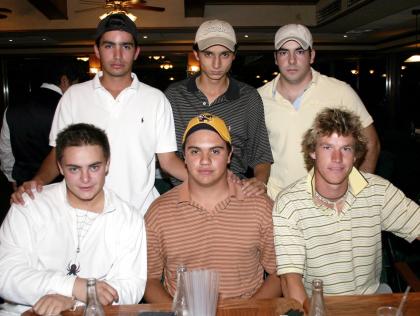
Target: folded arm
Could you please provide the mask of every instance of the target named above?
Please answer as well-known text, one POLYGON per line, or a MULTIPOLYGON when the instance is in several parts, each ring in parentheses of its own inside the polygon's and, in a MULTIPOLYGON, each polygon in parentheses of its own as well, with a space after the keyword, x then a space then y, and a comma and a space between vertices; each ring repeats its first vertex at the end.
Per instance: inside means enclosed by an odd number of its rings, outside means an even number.
POLYGON ((160 165, 163 170, 168 173, 172 176, 184 182, 187 178, 187 173, 184 162, 177 156, 175 152, 168 152, 166 153, 159 153, 157 154, 159 162, 160 165))
POLYGON ((264 282, 257 292, 254 294, 253 298, 261 299, 268 298, 273 298, 282 296, 282 286, 280 277, 274 274, 270 274, 264 281, 264 282))
POLYGON ((360 170, 371 173, 375 173, 376 166, 378 159, 380 151, 380 143, 376 131, 375 127, 371 124, 362 130, 363 135, 367 138, 368 142, 367 143, 367 152, 363 161, 360 166, 360 170))
POLYGON ((168 303, 172 302, 172 298, 169 294, 164 288, 162 283, 160 279, 155 279, 149 278, 147 281, 144 297, 147 303, 161 303, 168 302, 168 303))

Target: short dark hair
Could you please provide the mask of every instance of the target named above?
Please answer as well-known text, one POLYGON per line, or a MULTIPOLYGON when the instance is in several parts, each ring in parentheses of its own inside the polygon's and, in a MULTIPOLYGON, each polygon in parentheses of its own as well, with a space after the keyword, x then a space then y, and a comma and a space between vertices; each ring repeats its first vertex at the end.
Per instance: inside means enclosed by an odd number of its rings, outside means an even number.
POLYGON ((110 147, 108 139, 106 133, 102 130, 98 128, 91 124, 79 123, 70 125, 58 133, 56 140, 56 158, 59 162, 62 160, 64 151, 67 147, 75 146, 77 147, 89 145, 97 145, 101 147, 106 160, 109 160, 110 156, 110 147))
POLYGON ((319 138, 323 136, 330 136, 334 133, 336 133, 340 136, 353 136, 355 143, 354 148, 356 160, 355 166, 359 166, 365 155, 367 150, 367 140, 362 133, 362 125, 359 116, 347 110, 336 108, 326 108, 318 113, 310 129, 307 130, 303 137, 302 146, 302 150, 306 167, 308 171, 312 169, 314 165, 314 159, 309 155, 315 151, 316 145, 319 138))
POLYGON ((42 82, 53 84, 59 86, 61 81, 61 76, 66 76, 70 82, 80 79, 82 76, 82 70, 80 65, 74 59, 60 58, 49 59, 44 63, 42 63, 42 67, 40 77, 42 82))
MULTIPOLYGON (((229 151, 229 154, 232 150, 232 146, 229 142, 225 141, 224 141, 226 145, 228 153, 229 151)), ((182 151, 185 157, 185 145, 187 141, 187 137, 185 141, 182 145, 182 151)))
MULTIPOLYGON (((197 54, 200 50, 198 47, 198 44, 196 43, 194 43, 192 47, 195 52, 196 50, 197 54)), ((235 44, 235 48, 233 52, 235 55, 238 49, 238 44, 235 44)), ((221 46, 223 46, 222 44, 221 46)))

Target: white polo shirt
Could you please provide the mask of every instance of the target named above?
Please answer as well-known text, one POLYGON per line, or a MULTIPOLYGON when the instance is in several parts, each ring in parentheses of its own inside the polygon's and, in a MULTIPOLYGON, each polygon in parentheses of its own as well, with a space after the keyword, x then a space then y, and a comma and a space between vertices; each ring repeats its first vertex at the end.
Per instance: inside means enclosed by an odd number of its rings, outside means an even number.
POLYGON ((303 134, 309 129, 318 113, 325 108, 341 108, 353 112, 360 117, 363 127, 369 126, 373 121, 359 97, 349 85, 342 81, 323 75, 312 69, 312 80, 301 97, 301 105, 297 110, 290 101, 284 98, 276 89, 280 75, 270 82, 258 89, 263 101, 266 124, 274 161, 271 168, 268 184, 268 194, 274 200, 279 192, 289 185, 307 174, 304 162, 301 145, 303 134))
POLYGON ((172 111, 168 100, 161 91, 138 81, 135 74, 131 75, 133 79, 131 86, 123 90, 115 99, 101 84, 99 79, 102 73, 98 73, 94 79, 83 83, 71 86, 62 97, 56 111, 50 133, 50 145, 56 147, 55 141, 57 133, 68 125, 76 123, 90 123, 106 131, 111 147, 111 157, 109 173, 106 178, 106 186, 115 192, 124 200, 132 204, 144 214, 153 200, 159 195, 154 187, 155 173, 155 153, 173 152, 177 150, 172 111))

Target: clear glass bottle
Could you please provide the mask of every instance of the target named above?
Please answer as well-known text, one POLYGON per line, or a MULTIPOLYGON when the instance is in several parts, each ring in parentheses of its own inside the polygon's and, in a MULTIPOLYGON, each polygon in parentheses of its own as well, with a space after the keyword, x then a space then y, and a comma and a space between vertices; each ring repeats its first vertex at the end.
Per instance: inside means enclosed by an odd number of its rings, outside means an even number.
POLYGON ((89 278, 87 281, 87 300, 85 309, 84 314, 84 316, 104 316, 105 314, 102 306, 97 297, 96 290, 96 279, 94 278, 89 278))
POLYGON ((323 292, 323 281, 319 279, 314 279, 312 282, 312 294, 310 308, 309 312, 309 316, 325 316, 328 314, 327 313, 324 301, 323 292))
POLYGON ((172 308, 173 311, 176 316, 186 316, 189 314, 188 311, 187 297, 185 280, 185 276, 184 274, 187 270, 187 269, 184 265, 180 265, 177 269, 177 286, 173 301, 172 308))

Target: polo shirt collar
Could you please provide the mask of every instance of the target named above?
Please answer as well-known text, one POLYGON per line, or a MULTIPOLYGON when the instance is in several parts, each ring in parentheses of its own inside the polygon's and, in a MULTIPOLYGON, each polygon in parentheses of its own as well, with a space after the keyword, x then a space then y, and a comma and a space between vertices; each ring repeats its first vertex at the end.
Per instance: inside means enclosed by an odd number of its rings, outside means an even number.
MULTIPOLYGON (((312 78, 305 91, 309 89, 312 85, 316 85, 317 84, 319 79, 320 73, 315 70, 311 67, 312 78)), ((273 99, 276 96, 277 90, 276 88, 279 80, 281 76, 281 74, 278 74, 275 79, 271 81, 271 91, 273 99)))
MULTIPOLYGON (((240 89, 237 81, 231 77, 229 77, 229 85, 227 91, 224 93, 224 97, 228 100, 235 100, 239 98, 240 96, 240 89)), ((196 83, 196 78, 201 74, 199 73, 187 79, 186 83, 187 91, 191 93, 193 93, 199 91, 199 90, 196 83)))
MULTIPOLYGON (((188 202, 192 202, 192 201, 189 190, 188 184, 188 180, 186 180, 181 184, 179 185, 178 202, 179 203, 188 202)), ((240 186, 236 184, 229 180, 229 178, 228 177, 229 197, 233 197, 237 199, 238 200, 244 200, 245 198, 240 186)))
POLYGON ((49 89, 58 93, 61 95, 63 94, 62 90, 56 85, 48 83, 41 83, 43 84, 39 87, 42 88, 49 89))
MULTIPOLYGON (((368 184, 367 180, 364 177, 354 166, 349 176, 349 182, 350 190, 354 196, 357 196, 368 184)), ((314 169, 312 168, 309 172, 307 176, 307 191, 313 196, 315 189, 314 173, 314 169)))
MULTIPOLYGON (((103 73, 102 71, 101 71, 97 73, 93 79, 93 83, 94 89, 105 89, 102 85, 100 81, 100 77, 102 77, 103 73)), ((135 89, 135 90, 139 88, 140 83, 135 73, 131 73, 131 78, 133 79, 131 85, 128 87, 126 88, 131 89, 135 89)))

